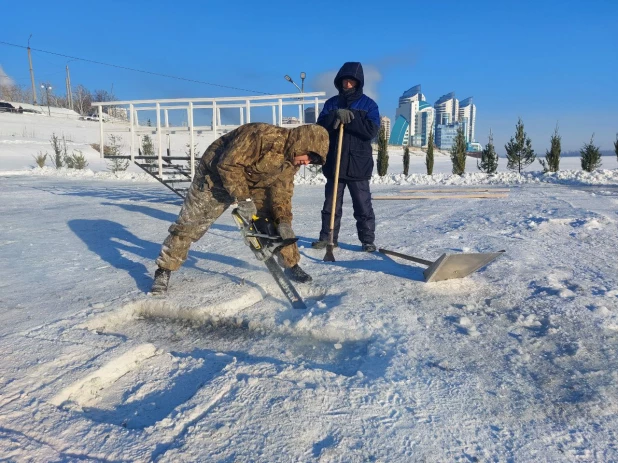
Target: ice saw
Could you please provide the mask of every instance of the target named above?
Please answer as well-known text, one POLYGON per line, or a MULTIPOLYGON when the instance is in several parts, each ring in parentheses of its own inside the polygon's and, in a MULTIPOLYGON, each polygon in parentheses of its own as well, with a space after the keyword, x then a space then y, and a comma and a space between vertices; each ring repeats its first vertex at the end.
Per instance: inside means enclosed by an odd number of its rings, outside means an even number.
POLYGON ((275 253, 283 247, 295 243, 298 238, 284 240, 278 235, 274 223, 268 219, 255 216, 248 222, 242 218, 236 209, 233 209, 232 215, 243 237, 245 242, 250 248, 258 260, 264 262, 269 271, 280 288, 294 309, 306 309, 307 307, 297 290, 286 276, 274 257, 275 253))

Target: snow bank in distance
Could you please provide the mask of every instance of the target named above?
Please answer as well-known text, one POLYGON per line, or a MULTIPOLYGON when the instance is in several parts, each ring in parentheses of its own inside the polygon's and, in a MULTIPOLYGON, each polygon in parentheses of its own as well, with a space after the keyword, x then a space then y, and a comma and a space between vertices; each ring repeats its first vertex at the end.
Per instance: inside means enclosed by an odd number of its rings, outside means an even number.
POLYGON ((74 178, 92 178, 102 180, 117 180, 126 181, 149 182, 156 182, 156 180, 148 174, 139 172, 138 173, 126 171, 113 173, 109 171, 101 171, 95 172, 90 169, 75 169, 63 168, 57 169, 46 166, 41 168, 37 167, 30 169, 10 171, 0 171, 0 176, 42 176, 51 177, 74 178))
MULTIPOLYGON (((618 185, 618 170, 601 169, 590 173, 580 170, 566 170, 555 173, 525 172, 521 174, 514 172, 501 172, 491 175, 478 172, 472 173, 467 173, 462 176, 440 173, 429 176, 425 174, 390 174, 385 176, 373 175, 369 183, 375 185, 446 185, 461 186, 485 184, 490 185, 514 185, 536 183, 548 183, 578 185, 618 185)), ((99 171, 95 172, 89 169, 80 170, 63 168, 57 169, 48 166, 41 168, 35 167, 31 169, 8 171, 0 171, 0 176, 36 175, 41 176, 71 178, 92 178, 104 180, 112 180, 146 182, 156 182, 154 178, 145 173, 128 171, 114 173, 107 171, 99 171)), ((302 169, 295 177, 295 185, 322 185, 326 183, 326 178, 321 174, 315 175, 308 173, 303 174, 302 169)))
MULTIPOLYGON (((423 174, 413 174, 406 176, 402 174, 394 174, 383 176, 373 175, 369 183, 375 185, 457 185, 461 186, 482 184, 493 185, 512 185, 536 183, 549 183, 579 185, 601 185, 605 184, 612 185, 618 184, 618 170, 599 170, 592 172, 565 170, 557 173, 525 172, 521 174, 514 172, 501 172, 491 175, 483 173, 467 173, 462 176, 441 173, 430 176, 423 174)), ((308 175, 304 178, 302 172, 295 177, 295 184, 310 185, 325 184, 326 180, 322 173, 312 178, 308 175)))

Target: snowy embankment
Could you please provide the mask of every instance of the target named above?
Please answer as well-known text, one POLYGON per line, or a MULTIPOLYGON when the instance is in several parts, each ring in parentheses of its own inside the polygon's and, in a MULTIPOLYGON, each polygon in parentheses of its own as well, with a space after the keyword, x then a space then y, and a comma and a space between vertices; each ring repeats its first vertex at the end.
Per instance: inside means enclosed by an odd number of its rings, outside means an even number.
MULTIPOLYGON (((99 122, 70 120, 65 117, 49 117, 42 115, 20 115, 0 113, 0 176, 31 175, 57 177, 83 177, 110 180, 155 182, 153 178, 132 164, 126 172, 110 173, 108 164, 90 144, 99 142, 99 122), (36 168, 34 158, 39 153, 51 152, 50 138, 53 134, 66 137, 69 154, 74 150, 80 150, 89 162, 87 169, 80 171, 51 168, 49 159, 44 169, 36 168)), ((579 157, 566 157, 561 159, 561 172, 544 174, 539 163, 535 162, 526 168, 522 174, 507 170, 505 158, 499 158, 498 172, 490 177, 477 170, 477 159, 468 157, 465 176, 451 176, 451 162, 448 153, 437 152, 435 156, 434 175, 427 177, 425 167, 425 152, 412 150, 410 154, 410 175, 403 176, 403 149, 391 147, 389 151, 389 173, 382 178, 375 173, 370 183, 377 185, 473 185, 478 184, 493 185, 517 185, 542 182, 577 185, 614 184, 618 182, 618 161, 616 156, 604 156, 602 168, 592 173, 582 172, 579 157)), ((104 129, 110 133, 116 130, 122 139, 123 152, 128 152, 129 141, 126 124, 107 122, 104 129)), ((322 175, 313 176, 308 169, 302 167, 294 183, 309 185, 326 183, 322 175)), ((185 153, 187 141, 179 135, 164 139, 175 153, 185 153)), ((206 132, 195 136, 197 153, 202 152, 212 141, 206 132)))
MULTIPOLYGON (((373 185, 393 185, 404 186, 408 185, 425 186, 462 186, 485 185, 514 185, 548 183, 568 185, 618 185, 618 170, 601 169, 591 172, 567 170, 554 173, 532 172, 525 172, 521 174, 514 172, 501 172, 491 175, 480 173, 467 173, 462 176, 454 175, 447 173, 438 173, 431 176, 424 174, 412 174, 406 176, 402 174, 388 174, 384 177, 374 174, 370 182, 373 185)), ((90 169, 79 170, 62 168, 58 169, 47 167, 40 168, 36 167, 22 170, 6 171, 0 171, 0 176, 33 176, 67 178, 93 178, 103 180, 133 181, 142 182, 157 182, 153 177, 145 173, 129 171, 124 172, 94 171, 90 169)), ((322 185, 326 183, 326 178, 322 175, 303 174, 301 169, 295 179, 295 185, 322 185)))

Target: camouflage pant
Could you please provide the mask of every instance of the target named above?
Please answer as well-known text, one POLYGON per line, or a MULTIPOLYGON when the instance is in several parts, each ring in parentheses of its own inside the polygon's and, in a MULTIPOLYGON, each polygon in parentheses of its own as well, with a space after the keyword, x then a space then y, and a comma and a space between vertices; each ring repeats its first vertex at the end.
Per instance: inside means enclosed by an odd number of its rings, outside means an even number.
MULTIPOLYGON (((233 199, 213 176, 197 173, 195 178, 190 187, 176 222, 169 227, 169 235, 165 240, 156 262, 159 267, 173 271, 178 270, 187 259, 190 245, 200 239, 217 219, 234 203, 233 199)), ((300 260, 300 255, 296 243, 280 249, 277 256, 280 265, 286 268, 295 266, 300 260)), ((252 189, 251 193, 260 217, 272 218, 270 201, 265 190, 261 189, 252 189)), ((239 243, 243 243, 238 234, 239 243)))

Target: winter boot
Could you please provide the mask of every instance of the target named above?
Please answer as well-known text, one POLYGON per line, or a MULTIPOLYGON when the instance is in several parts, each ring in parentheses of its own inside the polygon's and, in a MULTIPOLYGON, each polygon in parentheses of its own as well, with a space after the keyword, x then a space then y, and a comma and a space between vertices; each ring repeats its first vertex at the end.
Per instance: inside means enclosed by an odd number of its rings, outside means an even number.
MULTIPOLYGON (((315 249, 325 249, 329 243, 327 242, 329 241, 321 240, 319 241, 315 241, 311 243, 311 247, 315 249)), ((335 240, 334 245, 334 247, 338 247, 338 244, 335 240)))
POLYGON ((296 282, 303 283, 312 282, 312 277, 308 274, 297 264, 293 267, 284 269, 284 274, 290 279, 296 282))
POLYGON ((362 246, 362 250, 365 252, 371 253, 376 251, 377 249, 374 243, 363 243, 362 246))
POLYGON ((171 272, 170 270, 164 269, 159 267, 155 272, 153 284, 151 290, 151 294, 165 294, 167 291, 169 283, 171 272))

